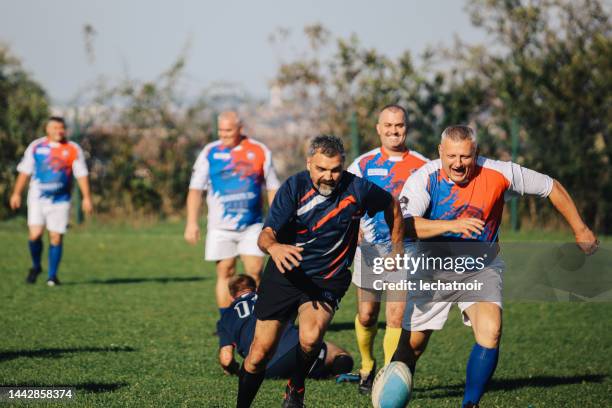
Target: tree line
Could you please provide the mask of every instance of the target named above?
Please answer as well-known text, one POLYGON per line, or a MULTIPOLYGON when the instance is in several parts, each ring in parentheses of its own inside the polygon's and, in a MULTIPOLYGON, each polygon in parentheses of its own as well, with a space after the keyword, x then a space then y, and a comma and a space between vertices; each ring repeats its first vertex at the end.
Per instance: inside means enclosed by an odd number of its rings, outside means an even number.
MULTIPOLYGON (((476 126, 481 154, 507 160, 512 156, 511 128, 515 125, 518 135, 516 162, 558 178, 570 190, 589 225, 599 232, 612 232, 612 180, 609 167, 612 159, 612 28, 606 4, 599 0, 468 0, 465 6, 473 25, 486 33, 487 44, 467 44, 459 39, 446 48, 428 49, 417 61, 408 50, 393 58, 363 46, 357 36, 335 37, 319 23, 303 28, 310 47, 306 52, 279 65, 273 83, 282 89, 284 108, 295 115, 308 115, 319 132, 343 136, 348 146, 351 142, 349 116, 356 117, 360 135, 357 148, 362 152, 379 144, 374 129, 377 111, 387 103, 398 103, 408 108, 409 144, 416 150, 434 159, 441 130, 450 124, 465 123, 476 126)), ((181 56, 174 65, 150 83, 131 80, 93 90, 95 105, 104 107, 94 125, 82 130, 80 142, 87 151, 96 208, 103 213, 130 215, 138 214, 171 215, 182 211, 193 159, 204 143, 213 139, 212 105, 205 97, 185 102, 177 90, 186 59, 181 56)), ((0 209, 0 218, 9 218, 8 199, 15 175, 15 167, 27 144, 40 134, 50 108, 45 90, 30 77, 7 47, 0 47, 0 197, 4 204, 0 209)), ((533 200, 522 200, 519 208, 522 218, 535 225, 548 224, 548 210, 538 210, 533 200)), ((272 37, 276 42, 288 39, 286 31, 272 37)), ((297 167, 302 157, 291 151, 297 167)))

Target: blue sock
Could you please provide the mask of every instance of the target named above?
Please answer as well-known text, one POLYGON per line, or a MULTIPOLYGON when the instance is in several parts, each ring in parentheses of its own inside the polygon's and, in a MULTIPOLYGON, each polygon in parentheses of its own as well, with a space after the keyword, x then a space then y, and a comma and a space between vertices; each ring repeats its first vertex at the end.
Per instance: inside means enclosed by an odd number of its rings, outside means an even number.
POLYGON ((499 348, 490 349, 483 347, 475 343, 469 358, 466 371, 466 382, 463 402, 461 406, 465 406, 469 401, 474 404, 478 404, 485 390, 486 385, 492 376, 496 368, 499 354, 499 348))
POLYGON ((49 245, 49 250, 48 259, 49 263, 48 268, 48 279, 52 279, 56 278, 59 265, 61 260, 62 254, 63 244, 60 243, 59 245, 49 245))
POLYGON ((43 247, 42 241, 40 238, 34 241, 30 240, 28 241, 29 249, 32 261, 32 267, 35 269, 41 269, 41 258, 43 247))
POLYGON ((224 308, 218 308, 219 312, 219 313, 222 317, 224 311, 228 310, 229 308, 230 307, 226 307, 224 308))

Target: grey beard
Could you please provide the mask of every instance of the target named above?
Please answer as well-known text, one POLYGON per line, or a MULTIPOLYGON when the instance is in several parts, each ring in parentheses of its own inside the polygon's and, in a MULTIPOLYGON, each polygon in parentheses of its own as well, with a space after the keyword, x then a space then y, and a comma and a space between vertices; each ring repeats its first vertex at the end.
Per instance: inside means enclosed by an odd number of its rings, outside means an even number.
POLYGON ((322 195, 326 197, 331 195, 334 192, 335 188, 325 184, 319 184, 318 189, 319 193, 322 195))

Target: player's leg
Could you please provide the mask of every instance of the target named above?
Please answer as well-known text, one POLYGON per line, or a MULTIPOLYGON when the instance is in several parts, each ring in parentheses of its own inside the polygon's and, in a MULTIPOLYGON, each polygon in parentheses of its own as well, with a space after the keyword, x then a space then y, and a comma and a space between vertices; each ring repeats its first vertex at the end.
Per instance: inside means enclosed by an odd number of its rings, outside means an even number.
POLYGON ((402 291, 387 292, 387 299, 385 307, 386 322, 385 333, 383 340, 384 362, 386 366, 389 363, 397 347, 401 333, 401 325, 406 303, 406 293, 402 291))
POLYGON ((45 222, 41 203, 33 200, 28 200, 27 208, 28 212, 27 220, 28 224, 28 245, 32 263, 32 266, 28 273, 26 280, 27 283, 34 283, 38 275, 42 271, 41 260, 43 249, 42 234, 43 236, 45 222))
POLYGON ((229 279, 235 274, 236 258, 238 254, 238 233, 233 231, 228 231, 211 228, 207 230, 205 246, 205 260, 215 262, 216 278, 215 294, 217 303, 220 313, 231 304, 232 300, 228 290, 229 279))
POLYGON ((316 360, 322 345, 325 332, 334 315, 336 306, 326 302, 310 301, 301 304, 298 310, 299 345, 296 349, 296 369, 290 379, 287 386, 287 393, 285 397, 285 403, 292 401, 298 402, 298 406, 302 403, 304 395, 305 383, 305 379, 316 360))
POLYGON ((415 331, 410 331, 402 328, 400 338, 395 352, 392 358, 392 361, 400 361, 406 364, 410 369, 413 374, 414 374, 417 362, 420 356, 424 353, 433 330, 415 331))
POLYGON ((264 256, 248 255, 241 254, 240 256, 243 263, 246 274, 252 277, 255 281, 258 286, 261 279, 261 273, 263 268, 264 260, 264 256))
POLYGON ((361 378, 358 388, 359 392, 364 393, 370 393, 375 375, 376 363, 373 354, 373 346, 377 332, 378 317, 380 310, 380 302, 375 300, 376 296, 367 290, 357 287, 358 307, 358 312, 355 321, 355 332, 361 359, 361 363, 360 374, 361 378))
POLYGON ((240 233, 238 241, 238 252, 240 255, 247 275, 251 276, 256 282, 257 286, 259 286, 264 263, 264 258, 265 254, 261 251, 257 245, 258 238, 262 228, 262 224, 258 223, 250 226, 240 233))
POLYGON ((411 293, 406 303, 402 324, 402 330, 397 348, 392 358, 392 361, 400 361, 406 364, 414 375, 417 361, 424 352, 433 331, 442 329, 447 319, 452 303, 448 302, 431 302, 429 294, 411 293))
POLYGON ((487 384, 491 378, 497 366, 499 354, 499 343, 501 338, 502 328, 502 311, 500 304, 492 302, 480 302, 472 304, 462 311, 468 317, 473 329, 474 335, 476 342, 472 349, 467 365, 466 374, 466 383, 463 402, 463 406, 469 406, 468 403, 478 404, 485 390, 487 384))
POLYGON ((27 283, 34 283, 37 277, 40 273, 42 271, 41 260, 43 249, 42 237, 44 230, 44 226, 40 225, 29 225, 28 230, 28 245, 31 258, 32 266, 29 271, 26 280, 27 283))
POLYGON ((235 275, 236 263, 236 258, 229 258, 216 261, 216 275, 217 277, 215 290, 217 303, 220 313, 222 313, 224 309, 231 305, 232 299, 228 287, 230 278, 235 275))
POLYGON ((253 341, 251 344, 249 352, 244 361, 239 373, 239 381, 237 401, 237 408, 250 407, 265 376, 265 367, 274 353, 282 332, 284 324, 278 320, 257 320, 255 330, 253 341))
POLYGON ((57 276, 63 252, 63 236, 66 232, 69 218, 70 204, 66 202, 64 203, 54 203, 45 205, 44 211, 46 220, 46 226, 49 233, 48 268, 48 277, 47 284, 50 286, 55 286, 59 284, 57 276))

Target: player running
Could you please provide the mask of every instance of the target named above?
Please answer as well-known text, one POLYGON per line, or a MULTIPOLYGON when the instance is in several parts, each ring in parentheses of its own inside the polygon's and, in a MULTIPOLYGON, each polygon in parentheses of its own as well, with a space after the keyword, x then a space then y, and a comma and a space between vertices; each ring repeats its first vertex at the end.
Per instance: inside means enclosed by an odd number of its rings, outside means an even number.
POLYGON ((257 239, 262 227, 262 189, 264 185, 268 192, 268 200, 270 204, 279 185, 272 161, 271 153, 265 145, 242 134, 242 124, 236 112, 228 111, 220 114, 218 118, 218 128, 219 140, 206 145, 198 157, 195 163, 187 197, 187 220, 184 237, 187 242, 194 244, 199 240, 200 234, 198 217, 202 201, 202 190, 207 192, 208 221, 205 248, 205 260, 216 262, 216 300, 221 313, 232 301, 228 291, 228 281, 235 274, 236 256, 240 255, 247 274, 251 276, 259 283, 263 262, 263 254, 257 245, 257 239))
POLYGON ((249 407, 265 377, 265 369, 274 354, 285 325, 297 315, 300 347, 296 348, 296 367, 286 387, 284 407, 303 407, 305 377, 315 361, 323 343, 323 336, 351 280, 348 268, 352 262, 358 238, 359 221, 364 214, 371 216, 381 211, 385 212, 395 251, 402 252, 403 224, 398 201, 390 194, 374 184, 344 171, 344 149, 341 140, 332 136, 318 136, 311 141, 307 162, 307 170, 289 178, 280 188, 275 198, 258 242, 261 249, 270 255, 258 293, 258 300, 254 310, 257 320, 253 342, 240 370, 237 407, 249 407))
POLYGON ((16 211, 21 205, 21 195, 31 177, 27 198, 29 238, 28 244, 32 262, 32 266, 26 278, 27 283, 33 284, 42 270, 41 263, 43 248, 42 237, 45 227, 49 233, 48 270, 47 286, 55 286, 61 284, 57 276, 63 250, 63 236, 66 232, 69 220, 73 175, 76 179, 82 194, 82 210, 89 215, 92 211, 88 173, 83 152, 79 145, 66 139, 66 128, 64 119, 53 115, 46 124, 46 136, 35 140, 27 148, 21 161, 17 167, 19 173, 10 200, 10 208, 16 211))
MULTIPOLYGON (((404 216, 413 218, 417 236, 422 240, 451 242, 454 249, 465 243, 491 243, 487 247, 496 246, 505 197, 512 195, 533 195, 548 198, 572 228, 577 243, 585 253, 590 254, 597 250, 598 242, 594 234, 584 223, 567 191, 559 182, 548 176, 520 166, 514 163, 498 161, 479 156, 474 130, 466 126, 451 126, 443 131, 439 148, 440 159, 428 163, 411 176, 404 187, 400 197, 409 199, 402 210, 404 216)), ((472 293, 460 293, 455 302, 431 302, 411 293, 408 298, 399 345, 392 361, 402 361, 408 365, 413 373, 417 360, 424 351, 432 331, 442 329, 453 303, 457 303, 462 313, 464 324, 472 327, 476 343, 473 347, 467 363, 466 383, 462 407, 476 407, 497 365, 502 327, 502 305, 501 300, 503 263, 499 256, 493 256, 483 269, 476 272, 471 276, 484 284, 488 291, 494 291, 496 301, 473 301, 472 293)))
MULTIPOLYGON (((234 358, 234 349, 242 358, 246 356, 254 336, 256 319, 253 310, 257 300, 255 280, 247 275, 239 275, 230 279, 229 288, 230 293, 234 300, 229 308, 222 314, 221 318, 217 323, 217 330, 219 337, 219 361, 225 372, 229 374, 237 374, 239 365, 234 358)), ((266 378, 289 378, 296 369, 296 349, 299 345, 299 335, 298 328, 289 321, 281 336, 276 351, 267 366, 265 372, 266 378)), ((312 369, 308 374, 308 378, 323 378, 334 375, 350 372, 353 366, 353 359, 347 351, 330 342, 324 342, 320 353, 312 369)))
MULTIPOLYGON (((382 146, 358 157, 347 170, 356 175, 372 182, 390 193, 397 198, 405 182, 411 174, 428 161, 425 157, 406 147, 407 125, 407 116, 403 107, 394 104, 385 106, 380 112, 376 129, 382 146)), ((377 330, 377 322, 380 309, 380 301, 376 299, 370 286, 366 282, 362 283, 361 268, 362 259, 361 248, 357 246, 353 269, 353 283, 357 286, 358 304, 358 311, 355 321, 355 331, 361 358, 360 380, 358 389, 360 393, 370 393, 376 371, 376 363, 373 357, 372 350, 377 330)), ((385 314, 386 318, 386 326, 383 344, 385 365, 389 363, 398 343, 401 331, 401 324, 405 303, 402 298, 399 302, 387 297, 385 314)), ((390 232, 382 213, 378 213, 371 217, 366 215, 362 218, 360 227, 363 234, 361 244, 381 246, 389 245, 390 239, 390 232)))

